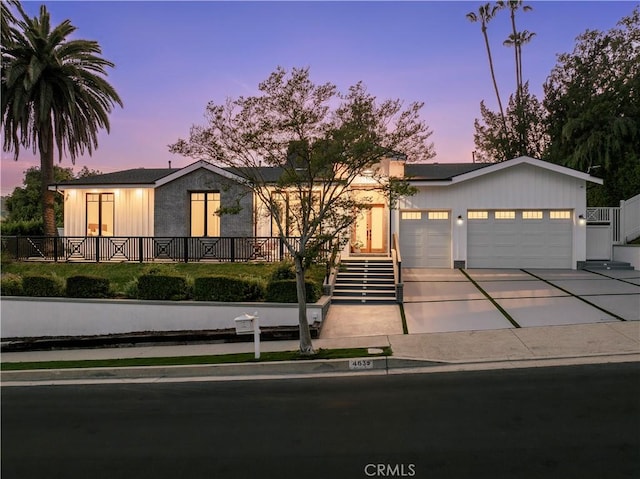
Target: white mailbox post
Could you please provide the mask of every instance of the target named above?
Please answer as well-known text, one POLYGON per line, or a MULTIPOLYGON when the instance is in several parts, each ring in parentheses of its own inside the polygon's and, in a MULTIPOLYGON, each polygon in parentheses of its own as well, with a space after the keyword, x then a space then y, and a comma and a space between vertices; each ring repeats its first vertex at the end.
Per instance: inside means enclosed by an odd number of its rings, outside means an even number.
POLYGON ((257 312, 254 312, 254 314, 250 315, 246 313, 233 319, 235 322, 236 334, 241 335, 250 334, 254 334, 254 347, 255 359, 260 359, 260 335, 259 322, 257 312))

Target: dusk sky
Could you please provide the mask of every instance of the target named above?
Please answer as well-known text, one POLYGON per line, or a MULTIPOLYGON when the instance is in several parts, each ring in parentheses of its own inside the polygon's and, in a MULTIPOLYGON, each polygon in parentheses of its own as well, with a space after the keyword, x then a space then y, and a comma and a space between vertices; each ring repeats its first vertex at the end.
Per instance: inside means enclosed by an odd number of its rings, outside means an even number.
MULTIPOLYGON (((470 23, 464 16, 483 2, 208 2, 88 2, 46 2, 55 25, 68 18, 78 29, 74 37, 95 40, 102 46, 103 56, 116 64, 107 77, 124 101, 124 108, 117 108, 111 115, 111 133, 101 132, 98 151, 76 160, 75 171, 85 166, 105 172, 137 167, 166 167, 170 159, 174 167, 185 166, 194 160, 169 153, 167 145, 187 136, 192 124, 202 124, 206 103, 259 93, 256 86, 278 67, 310 67, 311 78, 317 83, 334 82, 342 91, 361 80, 378 99, 396 98, 426 103, 421 114, 432 130, 437 162, 472 162, 474 119, 479 116, 479 102, 484 99, 491 108, 497 108, 479 23, 470 23)), ((518 28, 537 33, 532 42, 523 48, 523 70, 532 92, 542 98, 542 85, 555 64, 557 54, 573 51, 576 37, 587 29, 609 30, 623 17, 629 15, 638 2, 536 2, 527 2, 534 10, 519 13, 518 28)), ((501 45, 511 29, 507 10, 490 22, 489 29, 503 102, 514 90, 513 50, 501 45)), ((30 151, 23 149, 16 163, 11 153, 2 152, 2 195, 8 194, 22 182, 23 171, 40 162, 30 151)), ((22 2, 29 15, 36 15, 41 2, 22 2)), ((67 157, 60 166, 73 166, 67 157)))

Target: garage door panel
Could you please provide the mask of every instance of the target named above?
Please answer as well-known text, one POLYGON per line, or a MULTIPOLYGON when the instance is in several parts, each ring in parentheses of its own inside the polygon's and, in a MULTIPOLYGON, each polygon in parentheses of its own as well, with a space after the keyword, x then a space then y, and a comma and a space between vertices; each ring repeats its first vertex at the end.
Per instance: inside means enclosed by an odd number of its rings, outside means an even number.
POLYGON ((429 219, 426 211, 422 212, 421 219, 403 219, 401 214, 400 227, 400 245, 403 262, 403 266, 408 267, 451 268, 451 219, 429 219))
POLYGON ((521 211, 516 211, 515 219, 496 219, 493 211, 489 211, 487 219, 468 219, 467 265, 471 268, 570 268, 572 264, 572 220, 552 220, 548 211, 543 212, 542 218, 524 219, 521 211))

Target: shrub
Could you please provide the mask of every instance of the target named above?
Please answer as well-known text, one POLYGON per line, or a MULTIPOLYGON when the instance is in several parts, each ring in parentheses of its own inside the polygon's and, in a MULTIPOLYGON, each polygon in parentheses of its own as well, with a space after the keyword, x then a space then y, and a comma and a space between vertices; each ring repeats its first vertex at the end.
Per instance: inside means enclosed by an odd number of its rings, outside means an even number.
POLYGON ((19 275, 14 274, 10 273, 5 273, 7 274, 2 274, 0 281, 0 294, 3 296, 19 296, 23 294, 22 279, 19 275))
POLYGON ((58 297, 64 295, 64 282, 59 278, 55 276, 39 276, 34 275, 30 276, 25 276, 22 281, 23 293, 25 296, 44 297, 58 297))
POLYGON ((3 236, 42 236, 44 232, 43 222, 42 218, 37 220, 25 220, 6 222, 2 222, 0 226, 0 231, 3 236))
POLYGON ((200 301, 213 301, 230 302, 253 301, 263 301, 265 294, 265 289, 262 283, 256 280, 252 279, 235 278, 222 276, 197 277, 194 282, 194 299, 200 301))
POLYGON ((273 281, 285 280, 296 279, 296 273, 294 264, 289 261, 283 261, 277 267, 272 274, 271 279, 273 281))
POLYGON ((138 278, 137 293, 138 299, 155 300, 180 300, 188 298, 188 286, 186 278, 181 276, 155 273, 142 275, 138 278))
POLYGON ((92 276, 78 275, 68 277, 66 283, 66 294, 68 297, 81 298, 105 298, 110 296, 110 283, 109 279, 100 277, 92 276))
MULTIPOLYGON (((280 280, 270 282, 267 287, 265 300, 268 302, 297 303, 298 301, 297 297, 296 280, 280 280)), ((319 285, 313 281, 305 280, 306 303, 314 303, 321 297, 321 291, 319 285)))

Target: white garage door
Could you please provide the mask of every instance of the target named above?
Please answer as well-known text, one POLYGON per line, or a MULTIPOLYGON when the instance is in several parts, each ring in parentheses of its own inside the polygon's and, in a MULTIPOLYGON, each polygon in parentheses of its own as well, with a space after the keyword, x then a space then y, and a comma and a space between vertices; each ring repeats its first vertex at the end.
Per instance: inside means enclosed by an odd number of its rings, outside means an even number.
POLYGON ((472 268, 572 268, 572 212, 567 210, 514 210, 500 211, 491 210, 487 211, 469 211, 467 215, 468 219, 468 236, 467 267, 472 268))
POLYGON ((403 267, 451 268, 451 220, 449 211, 401 211, 400 216, 400 248, 403 267))

